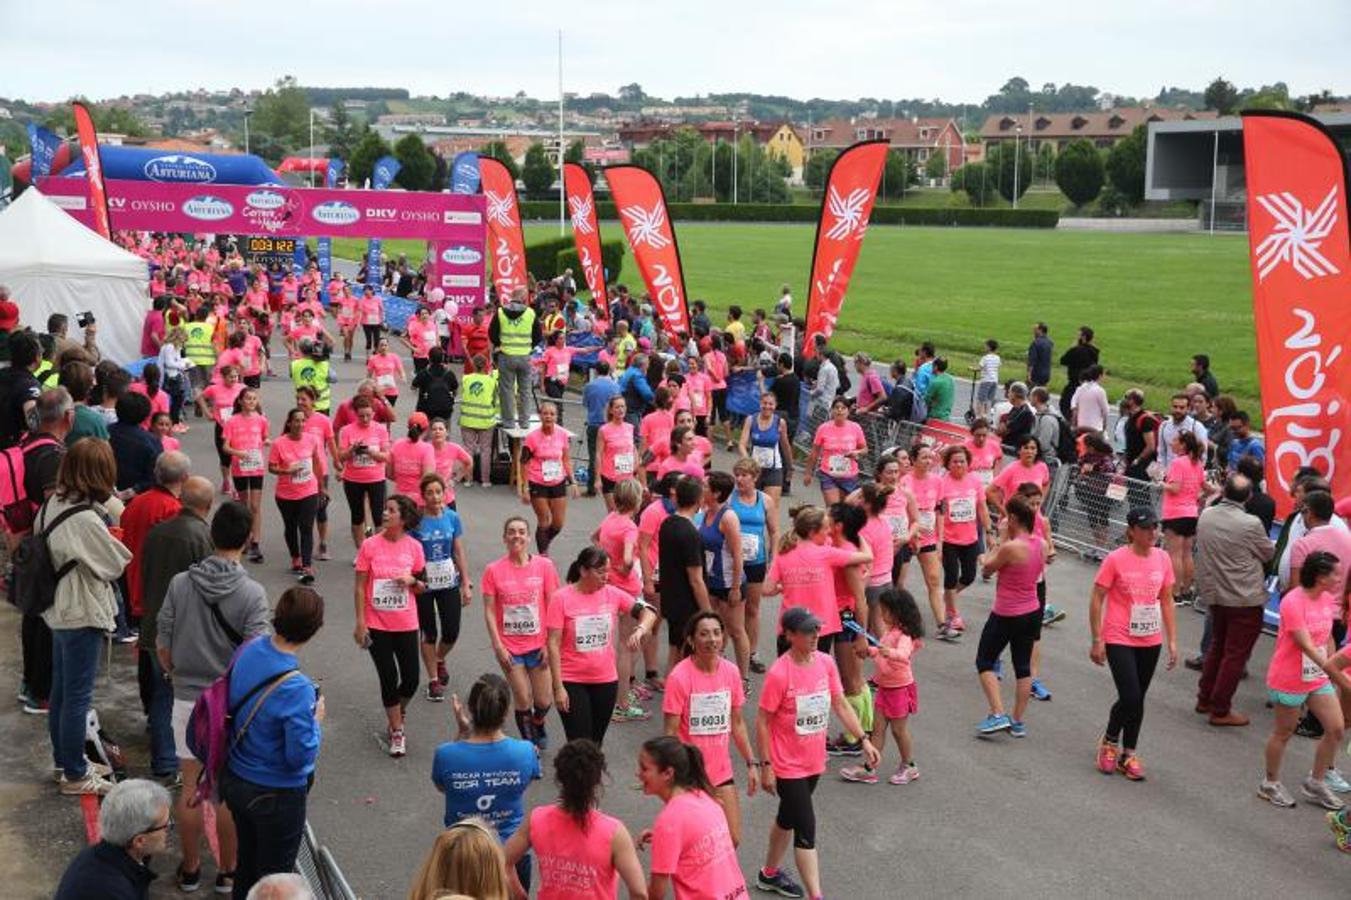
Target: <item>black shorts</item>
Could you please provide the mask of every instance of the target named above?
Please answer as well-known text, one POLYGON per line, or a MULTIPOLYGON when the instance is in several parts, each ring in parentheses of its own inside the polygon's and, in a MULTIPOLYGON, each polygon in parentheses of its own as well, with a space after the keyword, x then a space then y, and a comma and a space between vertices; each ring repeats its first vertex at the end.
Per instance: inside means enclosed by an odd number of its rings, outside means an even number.
POLYGON ((1181 537, 1195 537, 1197 528, 1198 517, 1180 517, 1178 518, 1164 519, 1161 524, 1164 532, 1171 533, 1181 537))
POLYGON ((246 387, 256 390, 261 389, 261 372, 260 374, 250 375, 246 375, 241 378, 246 387))
POLYGON ((228 468, 231 464, 232 460, 232 456, 225 452, 222 426, 217 422, 214 427, 214 437, 215 447, 217 451, 219 464, 223 468, 228 468))
POLYGON ((262 491, 263 485, 264 477, 260 475, 236 475, 231 478, 236 491, 242 492, 247 491, 262 491))
POLYGON ((619 482, 610 479, 601 474, 600 478, 602 487, 602 494, 606 495, 610 495, 614 493, 619 482))
POLYGON ((762 470, 757 479, 757 489, 763 490, 769 487, 782 487, 784 483, 784 470, 780 468, 762 470))
POLYGON ((724 422, 729 421, 729 413, 727 407, 728 390, 725 388, 712 390, 713 408, 710 415, 710 421, 715 422, 720 420, 724 422))
POLYGON ((968 587, 974 582, 980 551, 978 541, 965 545, 955 544, 944 542, 942 555, 944 580, 944 588, 950 590, 968 587))
POLYGON ((672 608, 672 604, 661 603, 661 616, 666 619, 668 624, 668 645, 672 647, 679 647, 683 646, 686 627, 689 620, 696 612, 696 608, 688 606, 672 608))
POLYGON ((747 563, 743 565, 744 581, 745 584, 762 584, 766 578, 767 572, 767 565, 764 563, 747 563))
POLYGON ((567 487, 566 483, 561 482, 555 485, 545 485, 529 482, 528 485, 528 493, 531 498, 559 499, 567 497, 567 487))
POLYGON ((419 626, 423 643, 438 643, 447 644, 454 644, 459 637, 462 604, 461 590, 458 586, 454 588, 424 592, 416 597, 419 626))

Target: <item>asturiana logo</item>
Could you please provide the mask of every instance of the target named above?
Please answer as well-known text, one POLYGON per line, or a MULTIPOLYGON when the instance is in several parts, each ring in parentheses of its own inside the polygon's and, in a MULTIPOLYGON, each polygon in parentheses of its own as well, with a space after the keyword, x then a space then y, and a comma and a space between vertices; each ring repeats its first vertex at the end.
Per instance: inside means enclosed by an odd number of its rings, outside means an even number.
POLYGON ((157 157, 148 161, 143 168, 145 176, 152 181, 163 182, 210 183, 216 180, 217 172, 214 166, 204 160, 187 155, 176 154, 157 157))
POLYGON ((445 262, 452 265, 466 266, 482 263, 483 256, 481 252, 469 246, 463 245, 451 246, 443 251, 441 258, 445 262))
POLYGON ((196 219, 206 221, 218 221, 228 218, 233 215, 234 211, 232 204, 222 198, 209 195, 201 195, 190 198, 182 205, 182 213, 196 219))
POLYGON ((317 222, 327 225, 348 225, 353 224, 360 220, 361 214, 355 206, 342 201, 334 200, 315 206, 311 211, 311 217, 317 222))
POLYGON ((286 197, 275 191, 263 189, 249 193, 246 198, 246 205, 252 208, 262 210, 273 210, 281 208, 286 202, 286 197))

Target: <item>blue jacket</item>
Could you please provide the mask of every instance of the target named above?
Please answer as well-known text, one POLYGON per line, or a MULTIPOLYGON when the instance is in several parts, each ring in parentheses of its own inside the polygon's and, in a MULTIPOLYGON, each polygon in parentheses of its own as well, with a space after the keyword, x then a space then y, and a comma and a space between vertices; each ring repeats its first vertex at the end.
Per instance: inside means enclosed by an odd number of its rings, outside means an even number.
POLYGON ((157 458, 164 451, 158 437, 134 423, 117 422, 109 426, 109 439, 115 458, 117 469, 116 486, 118 490, 132 489, 139 493, 149 489, 155 485, 154 468, 157 458))
POLYGON ((584 387, 582 399, 587 411, 587 426, 599 426, 604 424, 606 419, 606 408, 611 398, 623 392, 612 376, 596 377, 584 387))
POLYGON ((53 900, 145 900, 149 895, 149 886, 156 876, 150 869, 134 860, 122 847, 103 841, 82 850, 65 870, 53 900))
MULTIPOLYGON (((618 382, 619 390, 627 396, 631 387, 645 403, 650 405, 654 399, 654 393, 646 377, 646 373, 633 366, 629 366, 621 375, 618 382)), ((635 412, 631 408, 630 413, 635 412)))
MULTIPOLYGON (((316 765, 321 741, 321 728, 314 714, 319 692, 307 676, 288 678, 263 701, 247 730, 234 746, 227 763, 230 772, 242 779, 264 787, 305 788, 316 765)), ((278 651, 268 636, 253 639, 241 650, 230 676, 229 704, 233 709, 254 686, 280 672, 299 668, 296 656, 278 651)), ((260 698, 268 689, 264 688, 237 712, 234 722, 236 728, 242 727, 260 698)))

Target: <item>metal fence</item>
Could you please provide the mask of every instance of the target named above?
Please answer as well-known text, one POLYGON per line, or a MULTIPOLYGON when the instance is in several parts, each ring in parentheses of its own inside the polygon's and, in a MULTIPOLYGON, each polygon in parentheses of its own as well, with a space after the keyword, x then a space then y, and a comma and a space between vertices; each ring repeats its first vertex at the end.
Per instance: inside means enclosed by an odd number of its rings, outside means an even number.
POLYGON ((319 844, 312 828, 307 821, 296 861, 296 872, 304 877, 315 897, 321 900, 357 900, 356 896, 327 848, 319 844))

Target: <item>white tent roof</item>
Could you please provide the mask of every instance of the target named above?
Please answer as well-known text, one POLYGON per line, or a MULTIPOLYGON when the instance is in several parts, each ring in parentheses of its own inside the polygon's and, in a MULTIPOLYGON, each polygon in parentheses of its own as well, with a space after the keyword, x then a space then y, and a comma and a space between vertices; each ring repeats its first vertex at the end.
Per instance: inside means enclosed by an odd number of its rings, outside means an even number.
POLYGON ((97 343, 104 357, 124 365, 140 359, 140 337, 150 302, 147 289, 148 269, 145 261, 107 241, 71 217, 32 187, 0 213, 0 283, 8 286, 20 312, 20 324, 41 332, 52 312, 69 316, 71 338, 79 340, 75 319, 80 312, 93 312, 97 323, 97 343))

